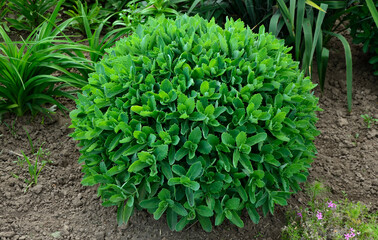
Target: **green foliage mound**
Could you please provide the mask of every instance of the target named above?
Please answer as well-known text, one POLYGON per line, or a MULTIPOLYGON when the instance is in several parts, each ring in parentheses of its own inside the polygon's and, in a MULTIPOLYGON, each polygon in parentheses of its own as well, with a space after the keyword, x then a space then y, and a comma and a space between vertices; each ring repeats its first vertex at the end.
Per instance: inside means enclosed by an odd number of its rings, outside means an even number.
POLYGON ((182 16, 175 20, 150 18, 144 26, 139 26, 133 35, 120 40, 96 66, 96 72, 91 75, 88 85, 83 88, 83 95, 78 95, 77 109, 71 112, 74 139, 80 140, 84 177, 82 184, 87 185, 99 184, 98 193, 102 198, 104 206, 118 205, 118 223, 127 222, 134 209, 147 209, 158 220, 165 212, 170 229, 180 231, 188 224, 197 220, 206 231, 211 231, 213 223, 219 226, 226 218, 239 227, 245 226, 239 215, 246 208, 252 220, 257 223, 260 217, 257 209, 262 208, 262 214, 273 213, 275 204, 285 205, 289 196, 300 188, 298 183, 305 181, 316 150, 313 141, 318 132, 314 126, 318 100, 310 91, 315 85, 298 70, 298 63, 293 61, 282 41, 267 33, 261 28, 259 34, 255 34, 240 21, 228 20, 224 29, 199 17, 182 16))

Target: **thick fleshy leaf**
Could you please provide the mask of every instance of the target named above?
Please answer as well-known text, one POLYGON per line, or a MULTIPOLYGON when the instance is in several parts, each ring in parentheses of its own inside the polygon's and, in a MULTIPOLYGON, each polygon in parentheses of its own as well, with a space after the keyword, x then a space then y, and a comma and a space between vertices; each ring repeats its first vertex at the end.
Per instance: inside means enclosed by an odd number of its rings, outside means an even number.
POLYGON ((194 142, 192 143, 198 144, 200 141, 202 137, 202 132, 200 128, 198 127, 196 127, 189 135, 189 141, 194 142))
POLYGON ((247 145, 252 146, 258 143, 265 141, 267 137, 267 134, 265 133, 259 133, 253 136, 248 138, 246 142, 247 145))
POLYGON ((178 161, 179 161, 186 156, 189 152, 189 150, 185 148, 182 148, 178 150, 175 155, 175 159, 178 161))
POLYGON ((196 209, 197 213, 202 216, 205 217, 211 217, 213 215, 213 211, 209 208, 207 206, 201 205, 199 206, 197 206, 196 209))
POLYGON ((202 172, 202 166, 201 162, 197 162, 190 166, 190 167, 186 175, 189 179, 193 180, 197 178, 202 172))
POLYGON ((223 133, 221 137, 222 141, 222 143, 223 143, 228 146, 230 147, 234 147, 235 145, 235 141, 234 137, 233 137, 228 133, 223 133))

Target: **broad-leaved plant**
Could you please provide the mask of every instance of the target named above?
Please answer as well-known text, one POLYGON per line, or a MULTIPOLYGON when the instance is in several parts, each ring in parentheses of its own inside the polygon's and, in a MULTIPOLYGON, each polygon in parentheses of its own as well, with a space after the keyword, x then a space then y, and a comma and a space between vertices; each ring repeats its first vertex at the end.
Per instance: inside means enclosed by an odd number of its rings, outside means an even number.
POLYGON ((105 206, 118 205, 118 223, 127 223, 135 208, 146 209, 158 220, 165 212, 169 227, 173 230, 180 231, 188 224, 198 220, 204 230, 211 231, 213 225, 220 225, 226 218, 238 227, 243 227, 244 223, 240 216, 243 209, 247 210, 252 220, 257 223, 260 217, 257 210, 261 208, 263 214, 273 213, 275 204, 286 205, 290 195, 300 189, 299 183, 307 180, 308 169, 316 151, 313 141, 318 132, 315 127, 318 99, 310 92, 315 86, 298 68, 298 62, 293 61, 288 48, 272 35, 265 33, 263 26, 256 35, 240 21, 227 20, 224 30, 213 21, 209 22, 198 16, 190 17, 183 15, 174 20, 162 17, 150 19, 130 36, 119 40, 115 47, 107 50, 107 54, 96 66, 96 71, 89 77, 89 83, 78 96, 76 110, 71 111, 72 125, 75 130, 71 137, 80 141, 84 178, 81 184, 88 185, 100 184, 97 190, 105 206))

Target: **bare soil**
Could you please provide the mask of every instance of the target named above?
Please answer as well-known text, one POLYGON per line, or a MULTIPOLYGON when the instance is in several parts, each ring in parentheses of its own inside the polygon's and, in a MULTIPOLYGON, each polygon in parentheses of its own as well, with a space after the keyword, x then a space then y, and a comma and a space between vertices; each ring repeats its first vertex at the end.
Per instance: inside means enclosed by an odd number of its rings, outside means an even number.
MULTIPOLYGON (((226 221, 210 233, 205 233, 197 223, 179 232, 171 232, 163 218, 156 222, 151 215, 144 211, 137 211, 126 226, 118 226, 116 222, 116 209, 102 207, 95 187, 83 187, 80 183, 82 177, 81 168, 77 161, 79 153, 76 143, 67 135, 73 130, 69 128, 70 120, 68 116, 59 112, 50 119, 39 116, 33 118, 29 116, 17 118, 8 114, 0 126, 0 239, 78 239, 82 240, 139 239, 218 239, 280 239, 281 228, 286 224, 285 211, 304 205, 309 199, 302 191, 292 197, 288 206, 282 207, 277 206, 274 216, 269 215, 256 226, 244 212, 245 227, 240 229, 226 221), (22 168, 15 163, 22 150, 28 156, 34 159, 24 127, 29 132, 35 147, 44 143, 43 149, 50 152, 49 158, 52 162, 43 169, 38 179, 38 184, 32 187, 25 193, 24 179, 28 177, 27 164, 22 168), (11 174, 19 175, 18 179, 11 174)), ((339 42, 333 41, 331 49, 331 57, 327 74, 327 82, 323 96, 317 87, 314 93, 320 97, 320 106, 325 110, 318 113, 319 121, 316 126, 322 133, 316 140, 318 153, 310 171, 309 182, 319 180, 325 183, 331 190, 329 198, 337 200, 343 197, 343 191, 352 201, 361 201, 376 211, 378 207, 378 174, 378 124, 373 125, 369 130, 360 115, 365 113, 378 119, 378 79, 373 74, 367 56, 363 55, 360 46, 353 46, 354 77, 353 110, 350 114, 347 110, 346 97, 344 50, 339 42)), ((75 107, 73 102, 65 101, 66 105, 70 110, 75 107)), ((315 73, 314 79, 318 79, 315 73)))

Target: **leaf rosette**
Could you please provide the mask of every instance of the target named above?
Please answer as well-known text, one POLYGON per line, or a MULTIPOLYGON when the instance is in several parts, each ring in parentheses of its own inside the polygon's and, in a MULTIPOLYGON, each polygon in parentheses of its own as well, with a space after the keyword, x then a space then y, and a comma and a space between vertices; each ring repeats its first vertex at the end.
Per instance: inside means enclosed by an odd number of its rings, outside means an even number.
POLYGON ((264 215, 274 212, 274 204, 285 205, 290 195, 300 189, 299 183, 307 180, 308 169, 316 151, 313 141, 318 132, 315 127, 318 99, 310 92, 315 86, 300 70, 282 41, 266 33, 262 27, 256 35, 240 21, 227 20, 224 29, 199 17, 180 16, 175 21, 163 18, 150 19, 146 24, 137 28, 133 35, 118 41, 115 47, 107 50, 107 54, 96 66, 96 71, 90 76, 88 84, 78 96, 76 109, 71 112, 73 132, 72 137, 80 142, 81 161, 85 175, 82 184, 87 185, 99 184, 98 191, 104 206, 118 205, 118 223, 126 223, 135 209, 147 209, 158 220, 165 212, 170 229, 180 231, 188 224, 198 220, 205 231, 211 231, 213 225, 220 225, 226 218, 238 227, 243 227, 244 223, 240 216, 244 208, 256 224, 260 218, 258 211, 259 207, 264 215))

